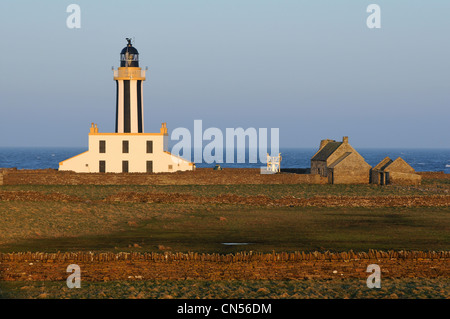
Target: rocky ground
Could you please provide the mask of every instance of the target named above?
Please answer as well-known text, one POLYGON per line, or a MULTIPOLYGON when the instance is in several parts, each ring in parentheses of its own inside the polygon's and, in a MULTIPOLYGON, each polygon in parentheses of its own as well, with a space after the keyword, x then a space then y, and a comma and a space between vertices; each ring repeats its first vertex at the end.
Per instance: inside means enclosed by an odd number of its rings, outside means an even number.
POLYGON ((328 298, 450 298, 450 260, 448 252, 425 253, 421 252, 390 252, 323 254, 317 253, 305 254, 297 254, 297 258, 306 258, 294 261, 295 254, 251 254, 245 253, 229 256, 189 254, 155 254, 149 255, 137 254, 66 254, 3 254, 0 263, 0 298, 167 298, 260 298, 279 299, 328 298), (68 275, 67 266, 75 262, 81 269, 81 289, 68 289, 66 283, 68 275), (371 264, 377 264, 381 270, 381 288, 368 289, 366 281, 369 274, 366 267, 371 264))
POLYGON ((29 298, 36 299, 64 298, 127 299, 182 299, 239 299, 243 298, 250 299, 363 299, 371 298, 382 299, 450 299, 450 280, 443 278, 428 279, 420 278, 394 279, 382 279, 380 288, 368 289, 365 279, 342 279, 312 279, 276 281, 266 280, 240 281, 242 280, 222 281, 188 280, 143 280, 96 282, 81 282, 81 289, 69 289, 64 281, 52 282, 48 281, 42 282, 24 281, 0 282, 0 298, 29 298))

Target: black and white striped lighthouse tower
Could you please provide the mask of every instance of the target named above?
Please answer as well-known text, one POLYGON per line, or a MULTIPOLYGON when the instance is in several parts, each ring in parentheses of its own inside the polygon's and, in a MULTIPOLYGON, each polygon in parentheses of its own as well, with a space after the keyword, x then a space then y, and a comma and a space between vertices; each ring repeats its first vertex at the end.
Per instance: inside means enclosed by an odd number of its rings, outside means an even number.
POLYGON ((120 53, 120 67, 114 71, 114 79, 116 82, 116 120, 115 133, 143 133, 144 126, 143 119, 143 81, 145 81, 145 71, 139 67, 139 54, 136 48, 132 47, 131 39, 127 38, 128 44, 120 53))

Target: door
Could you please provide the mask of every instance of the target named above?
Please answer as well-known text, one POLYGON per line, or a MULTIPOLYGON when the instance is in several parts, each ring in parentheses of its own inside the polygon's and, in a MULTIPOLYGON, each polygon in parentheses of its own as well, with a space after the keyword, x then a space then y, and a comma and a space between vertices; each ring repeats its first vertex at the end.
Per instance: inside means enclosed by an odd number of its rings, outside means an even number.
POLYGON ((129 169, 129 162, 127 161, 122 161, 122 172, 124 173, 128 173, 129 169))
POLYGON ((99 172, 101 173, 105 173, 106 171, 106 162, 104 161, 99 161, 99 172))
POLYGON ((153 161, 147 161, 147 166, 146 164, 147 168, 147 173, 152 173, 153 171, 153 161))

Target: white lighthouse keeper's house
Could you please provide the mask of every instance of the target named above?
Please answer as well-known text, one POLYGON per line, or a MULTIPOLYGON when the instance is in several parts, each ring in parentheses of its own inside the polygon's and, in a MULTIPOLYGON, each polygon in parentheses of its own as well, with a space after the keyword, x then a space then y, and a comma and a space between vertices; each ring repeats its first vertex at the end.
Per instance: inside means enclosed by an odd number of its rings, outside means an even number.
POLYGON ((114 71, 114 79, 116 83, 116 114, 115 133, 99 133, 97 125, 92 122, 89 134, 89 149, 85 152, 63 161, 59 163, 59 171, 72 171, 82 173, 96 173, 100 172, 123 173, 152 173, 194 170, 194 164, 180 157, 172 155, 168 150, 168 133, 166 123, 162 123, 159 133, 143 133, 143 81, 145 81, 145 71, 139 67, 139 52, 131 45, 131 39, 127 39, 128 44, 120 53, 120 67, 114 71))

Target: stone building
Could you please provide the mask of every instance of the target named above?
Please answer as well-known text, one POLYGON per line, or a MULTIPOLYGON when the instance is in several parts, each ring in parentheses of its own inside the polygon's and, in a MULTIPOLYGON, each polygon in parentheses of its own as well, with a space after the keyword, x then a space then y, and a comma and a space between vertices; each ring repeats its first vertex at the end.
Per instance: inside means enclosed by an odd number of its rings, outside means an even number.
POLYGON ((371 167, 363 158, 348 142, 348 137, 343 137, 343 142, 337 142, 334 140, 327 139, 321 141, 319 150, 316 153, 311 159, 311 174, 318 174, 324 177, 328 177, 328 182, 331 184, 365 184, 369 183, 371 167))
POLYGON ((400 157, 393 161, 389 157, 385 157, 381 162, 371 169, 371 183, 381 185, 395 184, 400 185, 420 185, 421 181, 421 176, 417 174, 413 168, 400 157))

